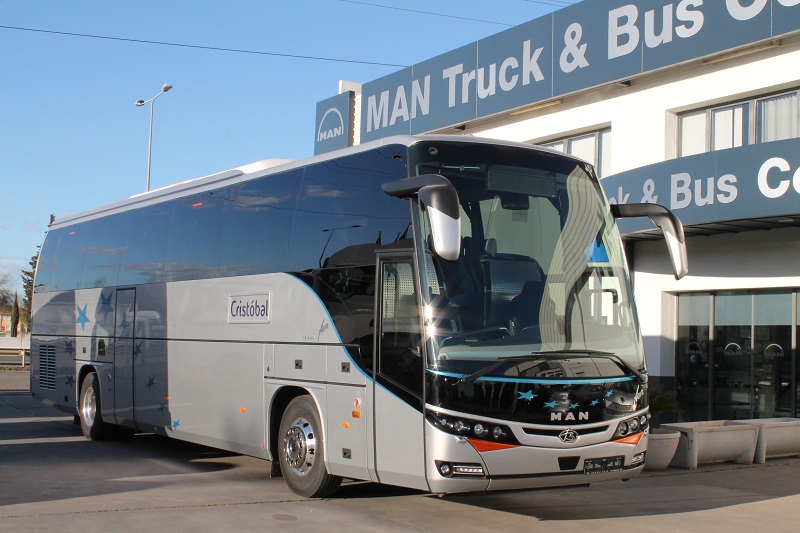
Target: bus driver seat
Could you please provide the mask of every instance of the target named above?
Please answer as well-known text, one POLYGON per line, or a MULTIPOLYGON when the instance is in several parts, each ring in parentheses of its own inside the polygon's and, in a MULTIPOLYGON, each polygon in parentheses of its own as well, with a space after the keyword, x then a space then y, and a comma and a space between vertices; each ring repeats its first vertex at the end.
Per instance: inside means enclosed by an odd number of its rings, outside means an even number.
POLYGON ((512 299, 511 304, 513 316, 513 320, 519 331, 539 338, 539 315, 545 288, 545 280, 529 280, 524 283, 522 290, 519 294, 512 299))

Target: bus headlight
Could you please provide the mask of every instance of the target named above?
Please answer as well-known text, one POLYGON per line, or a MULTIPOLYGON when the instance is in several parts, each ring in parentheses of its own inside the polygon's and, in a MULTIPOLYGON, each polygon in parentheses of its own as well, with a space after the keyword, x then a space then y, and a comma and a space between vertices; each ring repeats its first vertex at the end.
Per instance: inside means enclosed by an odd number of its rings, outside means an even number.
POLYGON ((462 417, 454 417, 437 413, 429 413, 427 417, 428 421, 437 429, 456 436, 486 440, 492 440, 509 444, 519 444, 508 426, 481 421, 470 420, 462 417))
POLYGON ((611 440, 615 440, 644 431, 648 428, 649 424, 649 413, 647 414, 626 419, 620 422, 619 423, 615 432, 611 440))
POLYGON ((474 425, 473 430, 474 433, 477 438, 483 438, 489 435, 489 429, 482 423, 479 422, 474 425))
POLYGON ((502 427, 501 426, 497 426, 493 428, 492 433, 493 438, 498 441, 501 441, 506 439, 508 435, 506 430, 502 427))
POLYGON ((454 430, 460 434, 465 434, 469 432, 471 428, 470 425, 462 420, 457 420, 454 424, 453 426, 454 430))

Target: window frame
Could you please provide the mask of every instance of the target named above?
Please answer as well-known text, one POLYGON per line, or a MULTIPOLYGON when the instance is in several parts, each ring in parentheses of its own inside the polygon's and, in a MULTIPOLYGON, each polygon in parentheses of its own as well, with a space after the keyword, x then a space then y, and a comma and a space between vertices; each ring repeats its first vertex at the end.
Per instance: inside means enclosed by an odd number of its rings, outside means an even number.
POLYGON ((555 139, 547 142, 535 143, 536 145, 558 151, 565 154, 573 155, 568 149, 571 142, 584 138, 593 137, 595 142, 594 149, 593 160, 589 161, 595 168, 599 178, 601 178, 605 176, 604 168, 608 163, 605 159, 604 155, 608 155, 608 151, 603 149, 606 143, 611 144, 611 126, 555 139), (609 136, 604 141, 604 137, 607 133, 609 136), (561 144, 561 149, 556 147, 561 144))
MULTIPOLYGON (((742 146, 748 146, 772 141, 762 141, 759 109, 761 102, 783 96, 793 95, 798 103, 795 109, 795 124, 800 124, 800 87, 756 96, 751 98, 735 100, 708 107, 691 109, 677 114, 678 130, 676 142, 676 153, 678 158, 689 156, 683 154, 683 144, 684 132, 683 121, 685 117, 696 115, 702 112, 705 116, 704 147, 703 151, 691 154, 707 153, 727 148, 714 149, 714 113, 727 109, 731 109, 745 105, 747 109, 743 119, 743 125, 744 133, 742 146)), ((793 136, 789 138, 796 138, 800 137, 800 125, 793 136)))

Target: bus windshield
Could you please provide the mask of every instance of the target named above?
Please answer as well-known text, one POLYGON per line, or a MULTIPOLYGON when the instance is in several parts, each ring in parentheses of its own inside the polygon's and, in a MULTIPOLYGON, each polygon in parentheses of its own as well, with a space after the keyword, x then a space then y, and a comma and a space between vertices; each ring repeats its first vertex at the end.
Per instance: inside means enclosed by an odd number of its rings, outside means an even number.
POLYGON ((479 378, 570 379, 623 376, 641 378, 645 364, 628 275, 617 229, 592 167, 577 160, 539 150, 492 145, 425 142, 411 148, 409 169, 412 175, 439 174, 451 181, 459 195, 462 245, 457 261, 442 260, 430 248, 430 229, 425 210, 421 210, 423 292, 427 292, 424 310, 430 370, 472 380, 479 378))

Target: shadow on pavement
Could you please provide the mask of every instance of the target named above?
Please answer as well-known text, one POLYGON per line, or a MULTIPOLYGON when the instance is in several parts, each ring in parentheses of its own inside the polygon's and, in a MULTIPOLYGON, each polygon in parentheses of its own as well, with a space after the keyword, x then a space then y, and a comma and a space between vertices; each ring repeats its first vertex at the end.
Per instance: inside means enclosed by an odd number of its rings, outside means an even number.
MULTIPOLYGON (((0 479, 3 485, 1 506, 140 491, 176 482, 175 478, 168 479, 161 477, 190 474, 204 474, 234 469, 241 455, 150 434, 127 434, 117 439, 102 441, 91 441, 84 438, 79 427, 73 423, 72 418, 53 410, 54 416, 47 418, 1 417, 0 422, 0 479), (8 480, 25 480, 18 484, 8 480)), ((262 472, 264 480, 268 480, 267 467, 262 472)))
POLYGON ((673 469, 657 474, 646 474, 626 482, 619 481, 600 483, 587 487, 504 493, 449 495, 444 498, 455 503, 554 521, 651 516, 717 509, 800 494, 800 458, 771 460, 764 465, 743 466, 726 463, 705 466, 695 471, 673 469))

